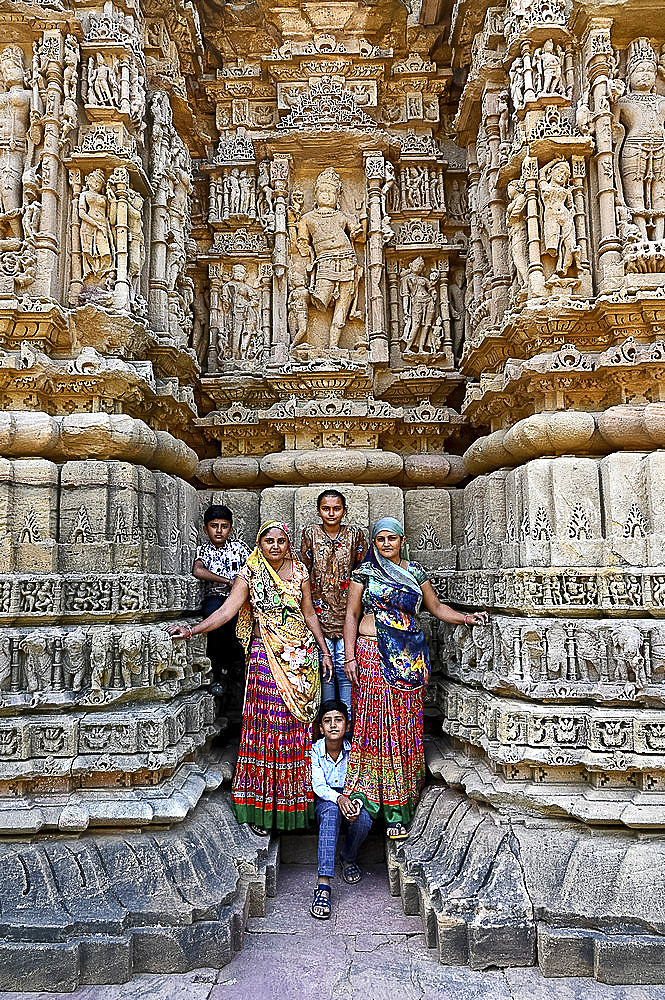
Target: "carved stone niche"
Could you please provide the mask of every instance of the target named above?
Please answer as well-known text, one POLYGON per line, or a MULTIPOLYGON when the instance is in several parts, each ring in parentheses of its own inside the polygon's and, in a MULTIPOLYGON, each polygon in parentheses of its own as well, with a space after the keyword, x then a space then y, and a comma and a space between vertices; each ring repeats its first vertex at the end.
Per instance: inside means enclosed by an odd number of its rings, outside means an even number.
POLYGON ((287 323, 291 352, 297 358, 365 356, 368 348, 364 304, 364 246, 367 230, 364 171, 359 163, 358 170, 333 168, 297 170, 292 180, 287 209, 288 261, 287 323))
POLYGON ((409 254, 402 252, 391 254, 388 266, 388 283, 391 323, 391 359, 395 365, 403 362, 430 365, 450 369, 454 368, 453 333, 449 297, 450 260, 448 255, 426 244, 415 245, 409 254))
POLYGON ((271 265, 266 261, 247 256, 241 259, 240 255, 209 264, 210 294, 210 343, 208 355, 208 369, 210 373, 241 365, 259 366, 268 360, 270 348, 270 307, 271 265))

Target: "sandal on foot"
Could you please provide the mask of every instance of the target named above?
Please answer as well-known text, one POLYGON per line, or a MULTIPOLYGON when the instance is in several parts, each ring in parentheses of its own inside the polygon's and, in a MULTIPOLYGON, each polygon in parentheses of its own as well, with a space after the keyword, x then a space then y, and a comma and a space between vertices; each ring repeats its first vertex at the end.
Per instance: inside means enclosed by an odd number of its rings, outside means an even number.
POLYGON ((354 863, 350 863, 343 866, 342 871, 342 877, 347 884, 357 884, 362 878, 362 872, 359 866, 354 863))
POLYGON ((249 825, 251 830, 257 835, 261 837, 265 837, 270 835, 270 830, 266 829, 266 828, 259 825, 250 823, 249 825))
POLYGON ((394 841, 408 839, 408 829, 401 823, 388 824, 387 831, 387 838, 394 841))
POLYGON ((328 884, 319 883, 314 891, 314 895, 310 910, 311 915, 316 919, 326 920, 330 918, 331 914, 331 888, 328 884))

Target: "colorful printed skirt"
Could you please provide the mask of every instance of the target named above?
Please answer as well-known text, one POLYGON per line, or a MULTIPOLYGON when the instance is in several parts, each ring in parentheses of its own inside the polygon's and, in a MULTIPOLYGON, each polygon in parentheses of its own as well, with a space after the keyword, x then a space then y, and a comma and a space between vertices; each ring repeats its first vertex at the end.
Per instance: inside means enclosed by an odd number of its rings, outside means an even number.
POLYGON ((425 777, 425 766, 423 742, 423 690, 401 691, 390 686, 383 680, 376 639, 359 636, 356 646, 356 654, 359 682, 353 689, 354 728, 345 791, 352 799, 359 799, 373 818, 382 813, 388 823, 407 823, 411 820, 425 777))
POLYGON ((269 829, 288 830, 307 828, 315 815, 314 798, 311 786, 311 724, 300 723, 288 711, 274 682, 263 644, 259 641, 252 641, 248 670, 248 679, 239 751, 232 790, 233 809, 239 822, 249 822, 269 829))

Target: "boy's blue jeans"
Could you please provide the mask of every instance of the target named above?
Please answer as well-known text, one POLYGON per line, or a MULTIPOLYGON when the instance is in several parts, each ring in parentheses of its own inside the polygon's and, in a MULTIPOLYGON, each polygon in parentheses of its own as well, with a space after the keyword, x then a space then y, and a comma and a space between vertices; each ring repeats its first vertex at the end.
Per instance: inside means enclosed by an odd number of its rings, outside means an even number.
POLYGON ((324 637, 333 660, 334 674, 331 681, 327 681, 322 678, 322 703, 328 700, 332 700, 338 698, 336 686, 339 692, 339 698, 346 706, 351 719, 351 684, 346 675, 344 668, 344 643, 342 638, 332 638, 324 637))
POLYGON ((319 824, 318 853, 318 872, 320 876, 333 877, 335 873, 335 857, 337 841, 342 826, 346 827, 345 841, 340 855, 343 863, 351 864, 356 862, 358 850, 368 834, 372 824, 371 818, 364 807, 354 822, 349 822, 344 819, 337 803, 316 797, 316 813, 319 824))

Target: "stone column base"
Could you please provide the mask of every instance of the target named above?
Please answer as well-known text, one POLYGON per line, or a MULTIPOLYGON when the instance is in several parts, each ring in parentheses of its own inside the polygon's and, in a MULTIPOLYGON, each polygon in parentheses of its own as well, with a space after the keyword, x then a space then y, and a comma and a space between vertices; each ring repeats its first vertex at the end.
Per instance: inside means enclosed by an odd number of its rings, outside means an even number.
POLYGON ((608 826, 594 827, 572 821, 533 816, 515 809, 499 811, 470 799, 463 793, 439 784, 425 789, 405 843, 389 846, 388 865, 392 895, 400 895, 405 913, 422 915, 427 946, 436 948, 442 965, 468 965, 474 969, 538 964, 545 976, 589 976, 605 983, 661 983, 665 977, 665 896, 663 889, 664 830, 646 834, 608 826))
POLYGON ((266 896, 275 895, 278 843, 254 835, 246 825, 239 826, 232 813, 227 791, 204 796, 193 814, 173 828, 157 832, 102 832, 55 839, 0 840, 0 879, 3 885, 0 930, 0 991, 72 991, 81 985, 125 982, 142 971, 163 974, 226 965, 241 947, 247 917, 264 915, 266 896))

